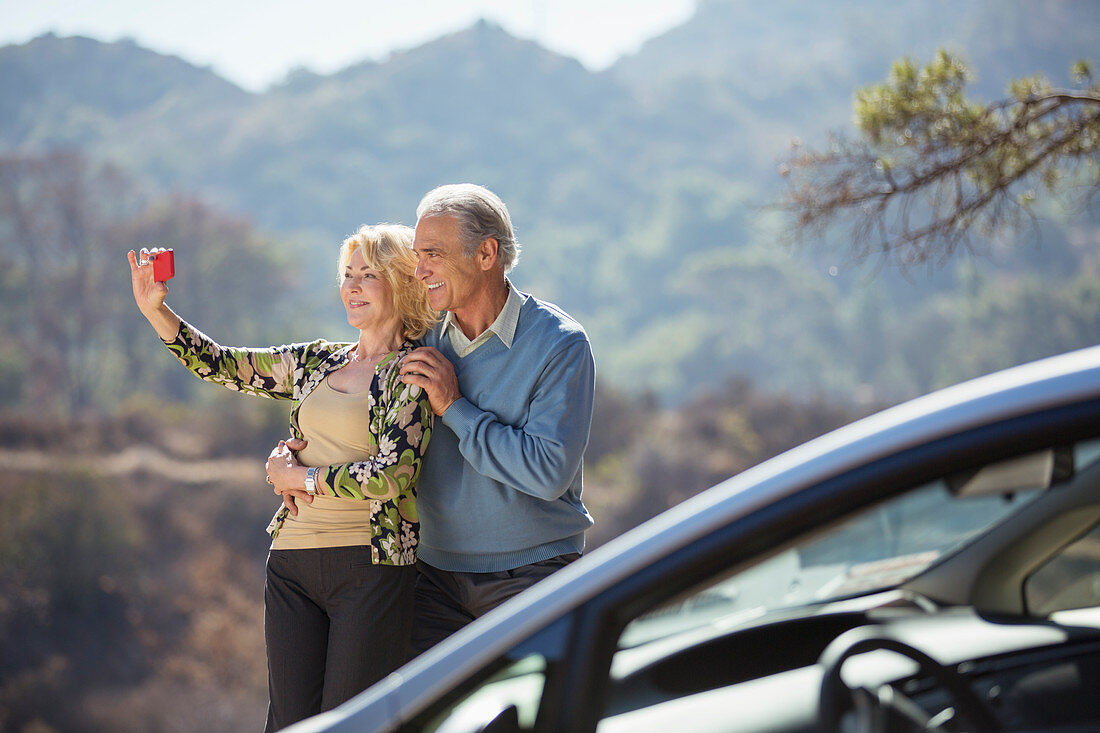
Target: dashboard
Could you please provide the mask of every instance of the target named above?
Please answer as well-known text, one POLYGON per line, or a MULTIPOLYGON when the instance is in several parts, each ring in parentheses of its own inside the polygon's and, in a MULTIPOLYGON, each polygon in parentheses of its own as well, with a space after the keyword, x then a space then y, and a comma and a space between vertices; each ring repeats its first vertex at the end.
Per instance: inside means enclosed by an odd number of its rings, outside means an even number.
MULTIPOLYGON (((614 684, 600 733, 660 731, 664 733, 734 733, 796 733, 819 730, 821 691, 826 668, 818 661, 830 645, 845 644, 846 635, 869 630, 921 651, 960 676, 1002 730, 1084 731, 1100 728, 1100 610, 1058 613, 1051 620, 983 616, 970 608, 956 607, 930 610, 931 603, 894 600, 883 605, 880 597, 871 607, 856 609, 841 604, 799 611, 798 615, 763 619, 751 627, 684 636, 678 649, 669 651, 670 640, 618 652, 613 668, 614 684)), ((887 685, 916 704, 931 718, 956 703, 941 681, 912 659, 882 648, 851 656, 840 671, 846 688, 877 689, 887 685)))

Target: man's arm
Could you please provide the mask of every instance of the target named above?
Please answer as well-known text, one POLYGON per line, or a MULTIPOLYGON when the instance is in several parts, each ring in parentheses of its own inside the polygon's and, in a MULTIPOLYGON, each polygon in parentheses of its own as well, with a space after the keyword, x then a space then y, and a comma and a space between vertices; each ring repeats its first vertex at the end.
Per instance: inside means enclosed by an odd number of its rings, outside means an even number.
MULTIPOLYGON (((452 366, 440 353, 443 364, 432 358, 431 376, 408 375, 405 380, 424 386, 431 400, 433 388, 445 405, 441 420, 457 435, 462 456, 480 473, 524 493, 546 500, 556 500, 569 488, 580 467, 590 431, 594 391, 594 361, 588 340, 579 337, 563 345, 545 364, 530 397, 529 417, 522 429, 504 424, 493 414, 481 409, 459 393, 452 366)), ((425 368, 422 361, 406 358, 406 369, 425 368)))

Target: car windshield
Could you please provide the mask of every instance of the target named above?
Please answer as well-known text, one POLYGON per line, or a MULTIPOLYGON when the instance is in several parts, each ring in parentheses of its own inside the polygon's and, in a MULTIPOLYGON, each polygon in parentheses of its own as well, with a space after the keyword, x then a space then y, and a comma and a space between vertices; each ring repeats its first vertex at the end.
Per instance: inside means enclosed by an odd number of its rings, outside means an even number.
POLYGON ((625 649, 700 626, 714 624, 736 626, 773 611, 893 588, 915 576, 939 558, 951 553, 1026 504, 1057 477, 1064 464, 1080 466, 1097 458, 1097 444, 1078 446, 1069 452, 1046 451, 986 467, 980 471, 929 483, 877 505, 745 570, 661 606, 629 623, 619 643, 625 649))

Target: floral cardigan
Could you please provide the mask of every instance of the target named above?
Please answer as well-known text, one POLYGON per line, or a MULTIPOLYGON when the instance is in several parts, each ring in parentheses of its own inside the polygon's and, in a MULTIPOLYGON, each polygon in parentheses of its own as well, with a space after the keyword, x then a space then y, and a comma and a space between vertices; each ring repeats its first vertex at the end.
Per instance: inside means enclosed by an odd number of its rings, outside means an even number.
MULTIPOLYGON (((426 393, 418 387, 402 383, 398 364, 415 345, 406 341, 398 351, 386 357, 376 366, 369 399, 371 433, 368 440, 378 451, 370 460, 321 467, 316 474, 318 494, 370 501, 372 559, 375 564, 406 565, 414 564, 419 527, 415 489, 424 453, 431 436, 433 415, 426 393)), ((301 403, 327 375, 348 363, 355 344, 329 342, 324 340, 259 349, 224 347, 183 321, 175 340, 164 344, 188 370, 203 379, 246 394, 295 401, 290 415, 290 430, 293 437, 304 438, 297 419, 301 403)), ((276 538, 290 510, 280 507, 267 529, 276 538)))

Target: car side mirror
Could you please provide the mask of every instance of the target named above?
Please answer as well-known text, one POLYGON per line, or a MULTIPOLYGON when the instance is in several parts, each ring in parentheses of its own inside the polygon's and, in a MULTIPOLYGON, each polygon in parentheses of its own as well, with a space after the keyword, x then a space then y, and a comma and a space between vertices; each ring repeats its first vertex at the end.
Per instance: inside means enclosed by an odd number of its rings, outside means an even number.
POLYGON ((1074 473, 1074 459, 1071 447, 1044 450, 988 465, 976 471, 949 477, 946 483, 954 496, 1006 495, 1026 490, 1045 490, 1052 485, 1071 478, 1074 473))

